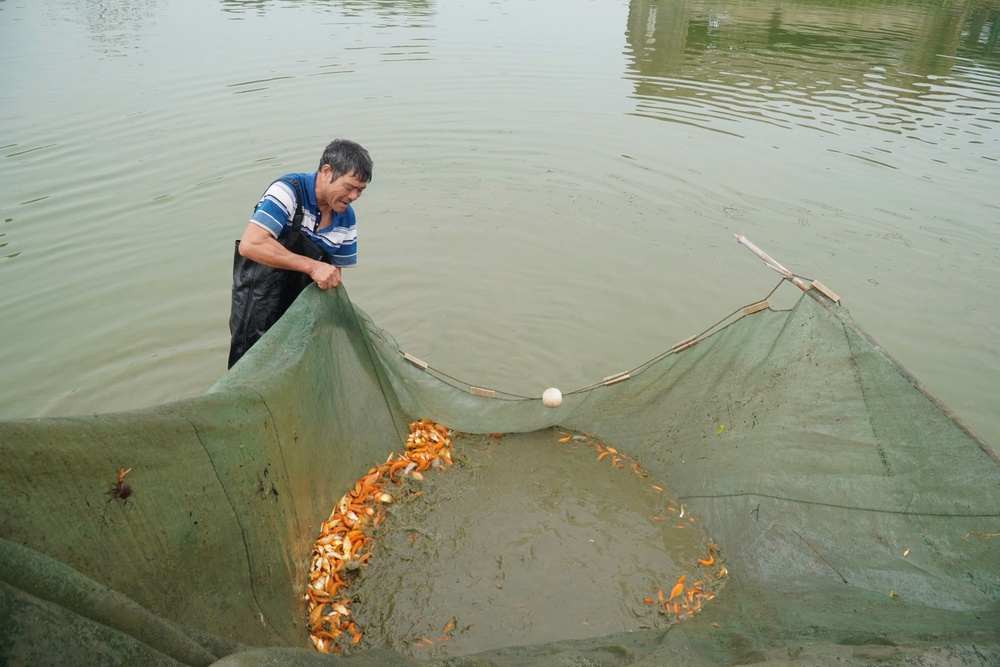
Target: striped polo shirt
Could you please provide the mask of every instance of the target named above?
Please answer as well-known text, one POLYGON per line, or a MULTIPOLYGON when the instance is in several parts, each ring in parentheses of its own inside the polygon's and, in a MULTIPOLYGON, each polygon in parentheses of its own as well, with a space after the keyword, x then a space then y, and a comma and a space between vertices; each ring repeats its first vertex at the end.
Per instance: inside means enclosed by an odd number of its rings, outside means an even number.
MULTIPOLYGON (((355 213, 350 205, 341 213, 333 212, 331 225, 323 229, 315 229, 321 217, 315 198, 315 181, 317 172, 285 174, 282 179, 297 182, 304 199, 302 203, 303 212, 302 229, 307 236, 330 256, 332 265, 344 267, 356 265, 357 261, 357 234, 355 213)), ((296 208, 295 190, 286 183, 279 180, 271 184, 256 206, 250 221, 268 231, 276 238, 291 228, 296 208)))

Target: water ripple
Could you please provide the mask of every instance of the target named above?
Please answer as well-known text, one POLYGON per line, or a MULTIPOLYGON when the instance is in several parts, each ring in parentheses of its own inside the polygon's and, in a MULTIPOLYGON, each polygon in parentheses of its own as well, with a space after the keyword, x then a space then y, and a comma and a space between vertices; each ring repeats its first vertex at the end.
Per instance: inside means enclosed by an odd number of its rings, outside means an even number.
MULTIPOLYGON (((975 393, 1000 371, 987 351, 999 332, 990 301, 997 288, 1000 79, 994 15, 969 3, 945 7, 930 0, 876 4, 699 1, 590 3, 585 13, 571 0, 506 0, 488 3, 305 0, 136 2, 134 15, 95 26, 97 4, 74 0, 56 10, 43 3, 5 3, 3 14, 24 29, 6 31, 0 106, 0 243, 5 344, 0 361, 9 381, 0 391, 0 404, 7 415, 129 407, 205 390, 224 368, 231 246, 260 193, 277 174, 314 168, 319 148, 334 135, 355 138, 373 151, 377 176, 358 207, 364 258, 348 278, 352 297, 415 354, 462 378, 523 394, 554 384, 572 388, 627 368, 717 320, 720 308, 753 301, 775 278, 731 243, 732 233, 744 233, 794 269, 812 273, 844 297, 866 327, 931 386, 954 392, 957 404, 1000 432, 995 401, 975 393)), ((129 9, 126 0, 101 0, 115 12, 129 9)))

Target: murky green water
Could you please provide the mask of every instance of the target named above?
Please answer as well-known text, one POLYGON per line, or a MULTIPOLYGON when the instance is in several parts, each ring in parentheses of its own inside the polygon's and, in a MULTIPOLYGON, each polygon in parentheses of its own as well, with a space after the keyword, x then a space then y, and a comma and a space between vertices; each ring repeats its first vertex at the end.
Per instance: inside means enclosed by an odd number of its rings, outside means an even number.
POLYGON ((593 637, 659 627, 689 618, 725 584, 721 555, 709 551, 709 536, 671 492, 618 451, 608 452, 605 444, 580 434, 567 442, 569 433, 549 430, 498 437, 462 436, 454 438, 455 467, 427 472, 422 482, 406 482, 375 534, 371 558, 350 587, 352 617, 364 635, 359 648, 381 647, 420 658, 470 654, 497 648, 593 637), (673 601, 667 599, 682 575, 682 582, 673 601), (711 567, 697 564, 712 557, 711 567))
POLYGON ((1000 286, 1000 67, 998 3, 647 1, 352 2, 77 0, 56 3, 3 0, 0 8, 0 418, 128 409, 200 394, 225 371, 232 245, 262 189, 282 172, 313 169, 323 144, 338 135, 365 143, 376 159, 375 180, 359 204, 361 265, 345 277, 351 297, 410 352, 469 383, 532 396, 551 384, 569 390, 637 365, 766 293, 778 278, 731 238, 742 232, 788 267, 832 287, 863 326, 933 391, 993 443, 1000 441, 998 311, 993 302, 1000 286))

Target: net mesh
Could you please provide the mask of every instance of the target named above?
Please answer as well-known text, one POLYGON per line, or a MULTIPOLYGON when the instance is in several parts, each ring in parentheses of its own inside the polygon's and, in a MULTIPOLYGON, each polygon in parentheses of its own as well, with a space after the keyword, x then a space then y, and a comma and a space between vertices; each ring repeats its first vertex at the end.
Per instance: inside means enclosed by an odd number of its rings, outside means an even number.
POLYGON ((502 648, 436 660, 451 665, 971 664, 1000 664, 1000 459, 857 327, 843 307, 807 292, 788 310, 764 309, 712 330, 690 345, 633 370, 627 380, 568 393, 557 409, 516 397, 475 395, 468 386, 406 359, 396 342, 350 302, 342 287, 333 298, 310 287, 276 326, 204 396, 129 413, 0 422, 0 661, 6 664, 178 665, 423 664, 404 654, 373 647, 344 659, 311 650, 303 599, 313 541, 340 495, 405 441, 409 421, 426 417, 465 433, 529 433, 557 427, 599 436, 666 483, 727 557, 728 583, 697 615, 668 627, 502 648), (114 493, 118 470, 128 469, 129 497, 114 493))

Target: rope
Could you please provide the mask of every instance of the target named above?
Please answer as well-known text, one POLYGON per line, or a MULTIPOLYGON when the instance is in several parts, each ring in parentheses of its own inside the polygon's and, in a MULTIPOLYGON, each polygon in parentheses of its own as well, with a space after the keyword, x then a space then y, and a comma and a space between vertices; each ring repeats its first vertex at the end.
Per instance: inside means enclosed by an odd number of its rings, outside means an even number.
MULTIPOLYGON (((735 317, 757 304, 768 302, 786 280, 782 278, 763 299, 755 301, 738 308, 701 332, 628 370, 605 379, 564 393, 564 396, 585 393, 606 385, 611 378, 636 377, 660 361, 717 333, 752 313, 735 317)), ((454 387, 466 391, 478 386, 460 379, 403 352, 399 351, 408 361, 454 387)), ((529 396, 488 388, 484 388, 497 395, 490 397, 498 400, 519 401, 538 400, 538 396, 529 396)), ((797 281, 808 280, 794 275, 797 281)))

